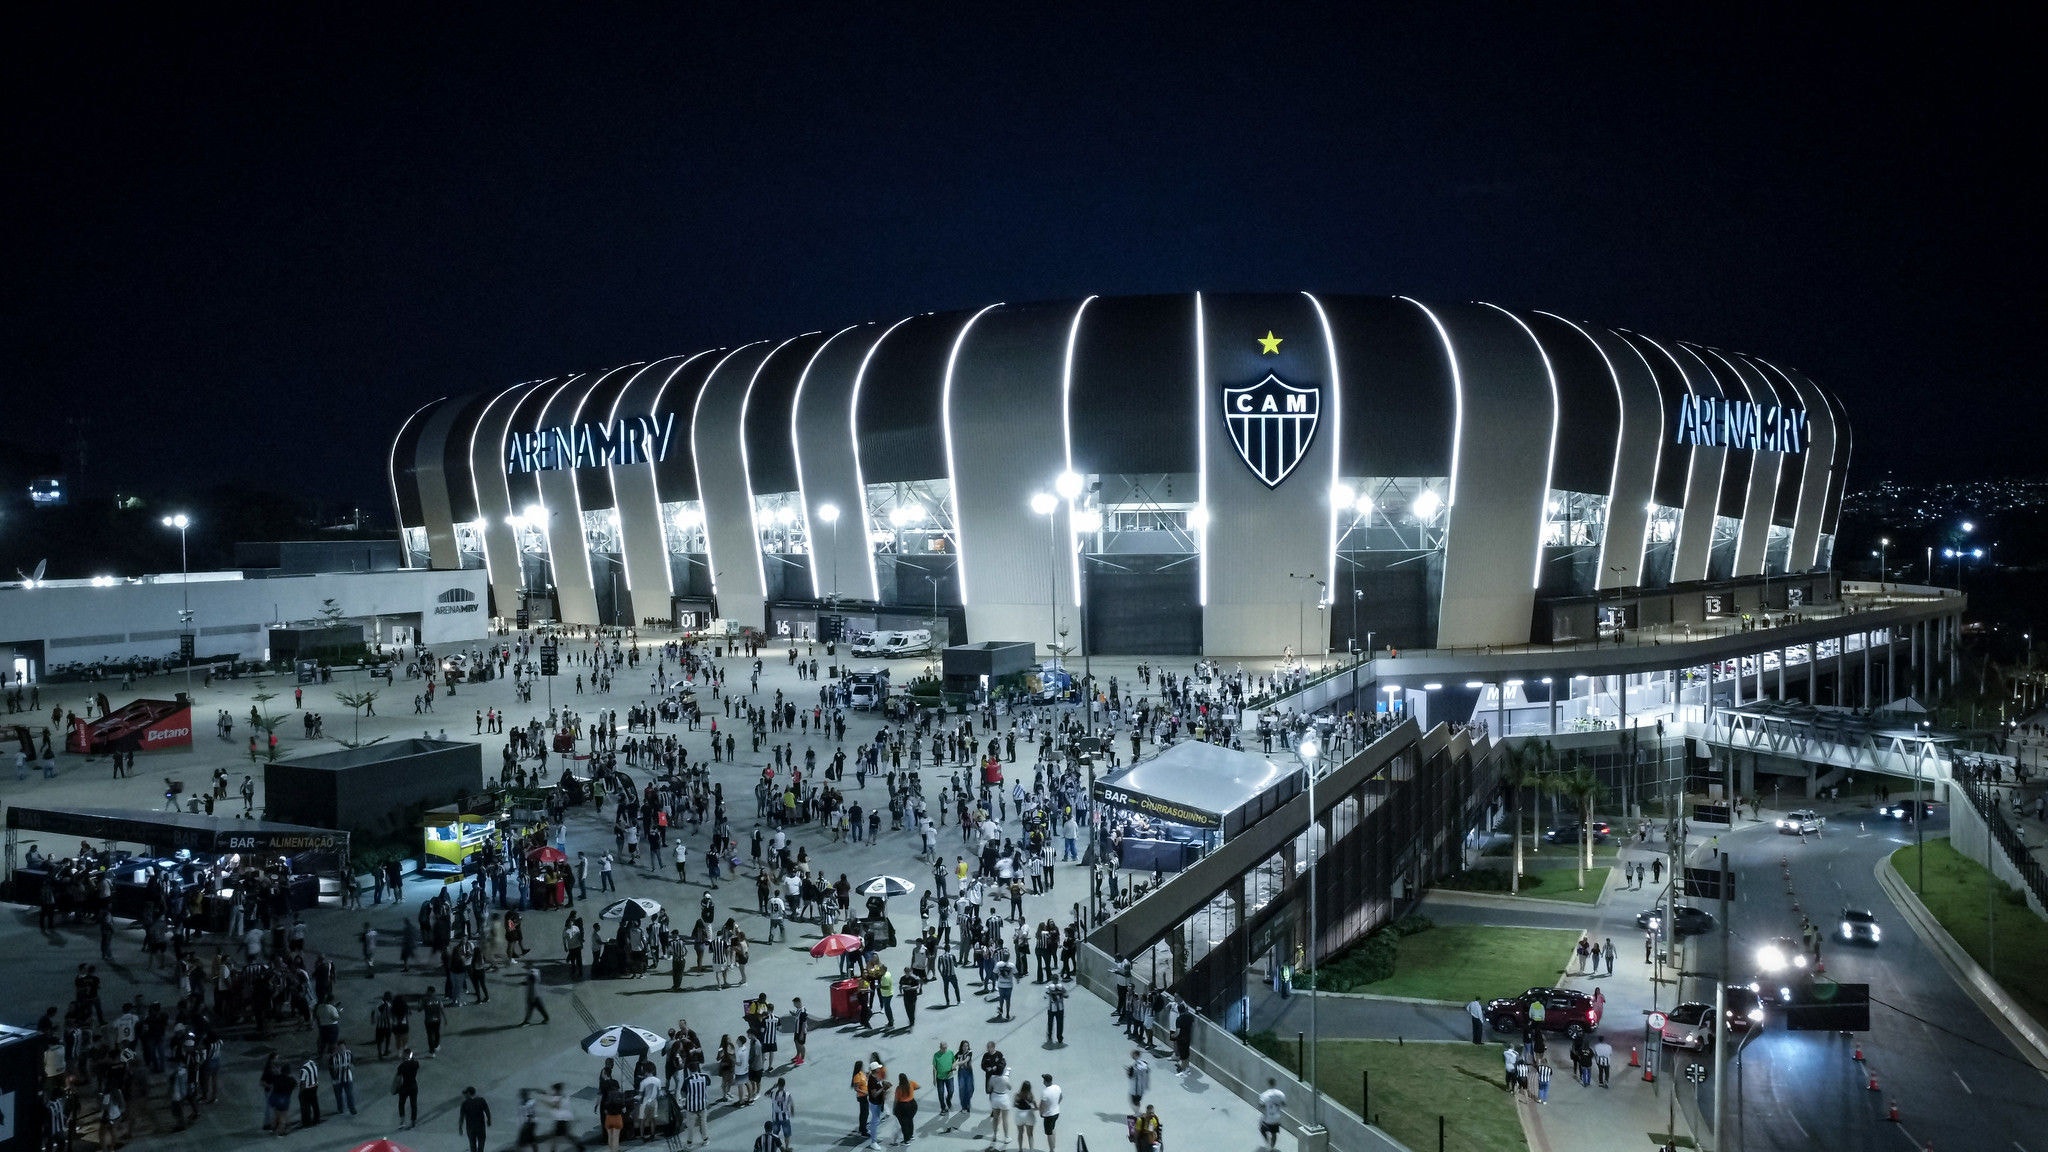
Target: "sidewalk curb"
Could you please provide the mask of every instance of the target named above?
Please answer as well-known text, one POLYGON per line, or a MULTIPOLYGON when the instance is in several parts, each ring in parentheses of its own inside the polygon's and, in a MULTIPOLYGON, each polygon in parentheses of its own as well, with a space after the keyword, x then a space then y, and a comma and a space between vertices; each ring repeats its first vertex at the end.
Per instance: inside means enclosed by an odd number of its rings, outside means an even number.
POLYGON ((1918 936, 1933 949, 1950 975, 2038 1070, 2048 1074, 2048 1031, 2023 1010, 1948 932, 1897 874, 1888 854, 1880 857, 1875 867, 1876 878, 1918 936))
POLYGON ((1352 992, 1315 992, 1317 996, 1339 997, 1381 1002, 1463 1009, 1466 1003, 1438 999, 1406 997, 1352 992))

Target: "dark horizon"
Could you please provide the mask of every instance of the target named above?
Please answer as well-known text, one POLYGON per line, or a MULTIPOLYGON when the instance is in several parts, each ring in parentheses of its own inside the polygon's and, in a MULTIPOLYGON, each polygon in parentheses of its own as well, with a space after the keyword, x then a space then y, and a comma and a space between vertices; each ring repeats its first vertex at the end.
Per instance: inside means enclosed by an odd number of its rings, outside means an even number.
POLYGON ((2002 109, 2025 108, 2013 37, 1991 27, 1842 29, 1833 19, 1731 17, 1715 25, 1474 6, 1446 19, 1352 10, 1122 13, 888 11, 775 23, 649 8, 583 13, 432 10, 147 13, 117 22, 40 11, 11 62, 7 343, 16 438, 69 455, 72 417, 86 418, 88 489, 250 483, 346 503, 388 501, 383 452, 407 412, 439 395, 905 313, 1096 293, 1292 289, 1486 299, 1754 352, 1806 372, 1842 394, 1856 424, 1855 481, 1956 479, 2037 470, 2031 433, 2044 411, 2021 356, 2041 292, 2018 274, 2038 243, 2002 109))

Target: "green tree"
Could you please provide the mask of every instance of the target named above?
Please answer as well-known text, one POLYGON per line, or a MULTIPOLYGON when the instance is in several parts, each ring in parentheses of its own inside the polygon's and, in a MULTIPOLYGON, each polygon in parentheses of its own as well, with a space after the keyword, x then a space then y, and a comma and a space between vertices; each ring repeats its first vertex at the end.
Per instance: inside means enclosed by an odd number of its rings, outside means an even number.
POLYGON ((1522 743, 1506 745, 1502 782, 1509 795, 1513 833, 1513 855, 1511 873, 1510 894, 1518 894, 1520 877, 1524 874, 1524 790, 1538 785, 1553 754, 1547 741, 1526 740, 1522 743))
MULTIPOLYGON (((256 704, 251 713, 251 723, 268 735, 274 735, 287 719, 287 715, 270 712, 267 707, 268 702, 278 697, 279 693, 271 692, 262 680, 257 680, 257 691, 252 697, 256 704)), ((276 748, 266 739, 263 744, 268 748, 268 759, 274 762, 277 758, 276 748)))
POLYGON ((1574 754, 1572 766, 1567 770, 1550 775, 1543 784, 1546 790, 1571 802, 1579 818, 1579 847, 1575 854, 1578 887, 1583 890, 1586 872, 1592 867, 1593 828, 1592 822, 1595 803, 1604 789, 1596 773, 1580 763, 1574 754))
MULTIPOLYGON (((344 706, 350 707, 354 715, 353 732, 352 738, 346 741, 338 740, 343 746, 352 748, 363 746, 360 736, 360 720, 365 709, 371 707, 379 694, 379 690, 367 687, 360 690, 346 691, 335 693, 336 699, 344 706)), ((374 743, 385 737, 379 737, 369 743, 374 743)))

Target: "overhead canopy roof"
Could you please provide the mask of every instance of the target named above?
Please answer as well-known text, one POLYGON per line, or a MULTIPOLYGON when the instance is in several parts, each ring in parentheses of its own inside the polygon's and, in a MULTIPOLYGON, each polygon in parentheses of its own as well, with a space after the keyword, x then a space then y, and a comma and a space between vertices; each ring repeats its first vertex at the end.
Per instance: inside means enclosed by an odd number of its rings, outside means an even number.
POLYGON ((1301 791, 1301 769, 1263 756, 1201 741, 1185 741, 1097 782, 1096 795, 1101 799, 1183 825, 1220 830, 1232 836, 1301 791))
POLYGON ((176 812, 87 807, 39 808, 15 805, 8 807, 6 825, 10 830, 31 831, 141 845, 168 850, 187 849, 200 852, 261 851, 295 852, 318 849, 346 849, 350 838, 346 832, 285 823, 176 812))

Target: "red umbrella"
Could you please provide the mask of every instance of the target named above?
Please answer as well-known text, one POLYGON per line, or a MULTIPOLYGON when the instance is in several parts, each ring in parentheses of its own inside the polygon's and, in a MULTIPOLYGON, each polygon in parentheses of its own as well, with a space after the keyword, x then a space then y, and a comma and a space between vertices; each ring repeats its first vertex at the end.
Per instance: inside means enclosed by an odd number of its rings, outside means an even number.
POLYGON ((826 936, 811 948, 810 953, 813 957, 835 956, 859 950, 864 942, 861 937, 848 934, 834 934, 826 936))
POLYGON ((567 859, 566 854, 559 849, 551 846, 545 846, 528 851, 527 855, 530 860, 543 863, 563 862, 567 859))
POLYGON ((378 1138, 356 1146, 349 1152, 412 1152, 408 1148, 387 1138, 378 1138))

